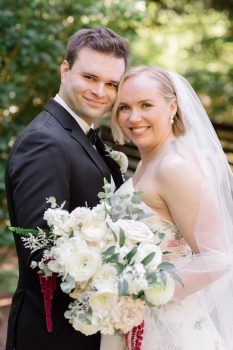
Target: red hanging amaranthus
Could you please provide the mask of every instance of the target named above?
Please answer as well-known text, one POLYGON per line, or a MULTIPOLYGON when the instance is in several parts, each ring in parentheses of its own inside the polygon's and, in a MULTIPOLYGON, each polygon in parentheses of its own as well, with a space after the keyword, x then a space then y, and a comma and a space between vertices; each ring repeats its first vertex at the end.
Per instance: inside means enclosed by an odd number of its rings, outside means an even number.
POLYGON ((127 350, 141 350, 141 346, 143 338, 144 328, 144 321, 138 326, 133 327, 133 329, 125 335, 125 339, 127 350))
POLYGON ((47 331, 50 332, 52 332, 52 321, 51 308, 51 304, 53 297, 54 290, 56 289, 56 274, 52 274, 52 276, 47 277, 42 273, 41 272, 39 276, 40 280, 41 291, 43 295, 46 318, 47 331))

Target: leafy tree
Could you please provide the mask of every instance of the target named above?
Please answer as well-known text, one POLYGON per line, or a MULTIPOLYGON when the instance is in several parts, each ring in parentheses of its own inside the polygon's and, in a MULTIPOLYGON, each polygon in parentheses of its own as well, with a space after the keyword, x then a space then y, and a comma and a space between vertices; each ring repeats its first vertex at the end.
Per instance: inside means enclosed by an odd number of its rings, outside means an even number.
POLYGON ((10 235, 1 235, 6 226, 6 202, 4 194, 4 172, 7 156, 16 136, 25 125, 39 112, 50 97, 55 95, 59 86, 59 66, 64 57, 67 41, 74 31, 84 27, 93 27, 97 25, 103 25, 108 26, 131 40, 135 37, 136 29, 141 23, 145 15, 145 8, 140 7, 140 1, 128 0, 123 2, 119 0, 68 0, 64 1, 60 0, 1 0, 0 23, 1 23, 0 52, 0 152, 0 243, 7 243, 10 235))

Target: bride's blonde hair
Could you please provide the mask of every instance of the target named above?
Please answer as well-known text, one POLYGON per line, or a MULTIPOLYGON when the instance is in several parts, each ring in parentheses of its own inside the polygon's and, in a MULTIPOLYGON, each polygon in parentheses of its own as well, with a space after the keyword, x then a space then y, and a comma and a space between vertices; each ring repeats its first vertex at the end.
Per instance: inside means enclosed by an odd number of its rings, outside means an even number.
MULTIPOLYGON (((115 141, 119 144, 124 145, 126 139, 119 125, 118 120, 118 109, 120 101, 120 94, 123 83, 129 78, 143 74, 155 79, 159 83, 161 92, 164 97, 169 100, 176 98, 176 94, 174 86, 168 72, 164 69, 160 67, 144 66, 137 66, 129 69, 124 75, 119 85, 117 97, 112 110, 111 120, 111 124, 112 134, 115 141)), ((182 113, 179 107, 178 100, 177 102, 177 111, 174 117, 174 121, 172 125, 172 129, 175 136, 180 136, 185 134, 185 127, 183 122, 182 113)))

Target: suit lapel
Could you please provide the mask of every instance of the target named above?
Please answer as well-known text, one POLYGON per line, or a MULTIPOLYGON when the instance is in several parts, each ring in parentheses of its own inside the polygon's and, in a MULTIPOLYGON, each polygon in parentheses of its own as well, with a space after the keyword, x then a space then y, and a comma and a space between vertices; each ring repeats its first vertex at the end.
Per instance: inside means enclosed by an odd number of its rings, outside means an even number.
POLYGON ((110 182, 110 172, 105 162, 99 154, 94 148, 90 142, 86 135, 79 125, 66 109, 61 106, 58 102, 51 98, 45 107, 45 111, 46 110, 53 115, 58 122, 66 129, 71 131, 71 137, 77 141, 81 145, 88 155, 98 168, 104 177, 110 182))
POLYGON ((99 169, 104 177, 109 181, 110 181, 110 172, 106 164, 103 159, 90 142, 89 140, 83 131, 78 124, 77 122, 72 129, 71 137, 72 137, 78 142, 79 142, 88 154, 89 156, 99 169))

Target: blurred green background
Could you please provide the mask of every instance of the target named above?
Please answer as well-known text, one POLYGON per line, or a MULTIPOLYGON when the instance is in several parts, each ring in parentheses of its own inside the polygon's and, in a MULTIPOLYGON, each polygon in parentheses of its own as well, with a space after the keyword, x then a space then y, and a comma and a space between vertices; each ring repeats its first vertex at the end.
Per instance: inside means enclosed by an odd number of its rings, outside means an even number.
MULTIPOLYGON (((7 214, 4 187, 4 172, 7 156, 16 136, 41 109, 50 97, 55 95, 59 86, 59 66, 63 59, 68 38, 75 31, 83 27, 92 27, 98 25, 108 26, 128 39, 132 47, 132 57, 130 65, 143 64, 160 65, 171 70, 175 70, 187 77, 197 91, 215 126, 227 133, 227 137, 222 141, 231 159, 233 154, 231 139, 233 142, 233 111, 232 107, 233 93, 233 9, 232 0, 197 0, 193 1, 179 0, 123 0, 46 0, 1 0, 0 7, 0 179, 0 264, 4 262, 12 250, 13 240, 6 228, 9 223, 7 214)), ((4 284, 4 291, 12 291, 15 285, 10 282, 9 275, 14 281, 18 273, 14 270, 3 269, 0 273, 0 287, 4 284)))

